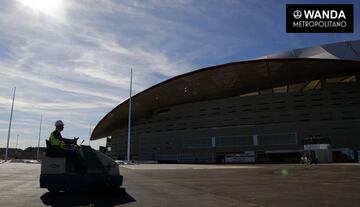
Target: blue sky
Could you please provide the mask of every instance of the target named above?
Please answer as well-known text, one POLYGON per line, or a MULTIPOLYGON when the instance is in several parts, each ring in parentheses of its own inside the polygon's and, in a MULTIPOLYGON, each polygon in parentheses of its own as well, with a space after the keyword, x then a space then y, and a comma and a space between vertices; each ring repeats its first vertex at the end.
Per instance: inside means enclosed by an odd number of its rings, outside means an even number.
MULTIPOLYGON (((13 86, 17 86, 17 90, 10 146, 14 148, 17 133, 19 136, 19 147, 37 146, 37 142, 40 113, 44 116, 41 146, 45 145, 44 139, 48 137, 55 121, 61 118, 65 123, 64 137, 74 136, 88 139, 90 122, 93 126, 109 111, 128 97, 129 69, 134 68, 134 94, 173 76, 208 66, 249 59, 281 51, 339 41, 360 39, 359 24, 359 3, 355 1, 333 1, 227 0, 148 0, 144 1, 126 0, 93 0, 0 0, 0 147, 4 147, 6 142, 13 86), (289 34, 285 32, 285 7, 286 3, 354 3, 354 34, 289 34)), ((104 139, 91 144, 95 147, 104 143, 104 139)))

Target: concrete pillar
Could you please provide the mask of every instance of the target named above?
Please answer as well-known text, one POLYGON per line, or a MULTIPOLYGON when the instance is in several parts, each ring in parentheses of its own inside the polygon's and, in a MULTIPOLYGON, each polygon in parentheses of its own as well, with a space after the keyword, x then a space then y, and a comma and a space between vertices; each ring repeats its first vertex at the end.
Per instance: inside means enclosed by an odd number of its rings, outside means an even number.
POLYGON ((216 147, 216 139, 215 141, 216 137, 212 137, 211 139, 212 147, 216 147))
POLYGON ((258 136, 257 135, 253 135, 253 142, 256 147, 258 144, 258 136))

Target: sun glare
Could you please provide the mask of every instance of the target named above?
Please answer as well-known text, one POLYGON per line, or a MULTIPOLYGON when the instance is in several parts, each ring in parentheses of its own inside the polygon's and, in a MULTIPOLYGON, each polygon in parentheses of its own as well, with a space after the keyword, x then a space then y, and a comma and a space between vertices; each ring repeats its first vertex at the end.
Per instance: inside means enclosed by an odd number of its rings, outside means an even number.
POLYGON ((63 10, 64 4, 63 0, 18 0, 21 4, 31 9, 35 12, 42 13, 50 16, 59 18, 63 10))

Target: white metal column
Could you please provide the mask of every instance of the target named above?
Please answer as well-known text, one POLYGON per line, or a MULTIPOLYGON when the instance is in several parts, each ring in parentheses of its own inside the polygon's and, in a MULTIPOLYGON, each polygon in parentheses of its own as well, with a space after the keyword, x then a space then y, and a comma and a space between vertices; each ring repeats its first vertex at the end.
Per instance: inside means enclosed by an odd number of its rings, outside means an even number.
POLYGON ((132 102, 131 104, 132 92, 132 75, 133 71, 131 67, 130 85, 130 90, 129 94, 130 92, 129 99, 129 108, 128 125, 128 137, 127 154, 127 160, 129 163, 130 159, 130 149, 131 133, 131 106, 132 102))
POLYGON ((5 161, 7 161, 8 157, 8 150, 10 137, 11 131, 12 119, 13 115, 14 99, 15 99, 16 87, 14 87, 14 89, 12 103, 10 118, 9 123, 8 135, 7 140, 7 144, 5 154, 5 161))
POLYGON ((38 144, 37 153, 37 160, 39 160, 39 155, 40 141, 41 137, 42 123, 42 113, 41 116, 39 130, 38 144))

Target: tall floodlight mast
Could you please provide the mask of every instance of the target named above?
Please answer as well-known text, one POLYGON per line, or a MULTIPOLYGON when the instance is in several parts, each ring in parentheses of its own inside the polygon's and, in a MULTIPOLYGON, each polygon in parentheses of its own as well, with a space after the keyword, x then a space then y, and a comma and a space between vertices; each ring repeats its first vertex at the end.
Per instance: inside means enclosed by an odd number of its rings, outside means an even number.
POLYGON ((41 136, 42 124, 42 113, 41 115, 40 121, 39 132, 38 142, 37 155, 37 160, 39 160, 39 155, 40 141, 41 136))
POLYGON ((16 87, 14 87, 14 89, 12 103, 10 118, 9 123, 8 135, 7 140, 7 144, 5 154, 5 161, 7 161, 8 157, 8 151, 10 136, 11 132, 11 128, 13 113, 14 102, 16 90, 16 87))
POLYGON ((130 149, 131 133, 131 107, 132 101, 131 103, 132 99, 131 101, 132 95, 132 77, 133 69, 131 68, 130 85, 130 90, 129 94, 130 92, 129 99, 129 108, 128 125, 128 136, 127 153, 127 160, 129 163, 130 159, 130 149))

